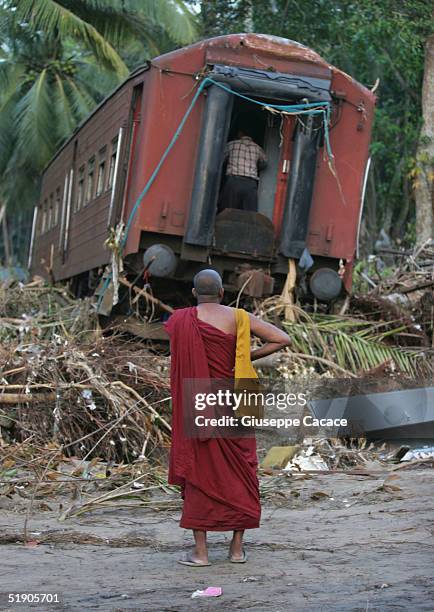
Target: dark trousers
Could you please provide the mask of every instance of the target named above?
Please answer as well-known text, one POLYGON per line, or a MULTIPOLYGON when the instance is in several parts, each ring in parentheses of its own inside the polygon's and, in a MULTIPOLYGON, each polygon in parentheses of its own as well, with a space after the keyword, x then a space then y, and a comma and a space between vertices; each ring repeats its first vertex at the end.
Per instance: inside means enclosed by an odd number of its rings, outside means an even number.
POLYGON ((232 208, 249 211, 257 212, 258 206, 258 200, 257 196, 258 188, 258 181, 251 178, 241 176, 227 175, 220 197, 220 210, 228 208, 232 208))

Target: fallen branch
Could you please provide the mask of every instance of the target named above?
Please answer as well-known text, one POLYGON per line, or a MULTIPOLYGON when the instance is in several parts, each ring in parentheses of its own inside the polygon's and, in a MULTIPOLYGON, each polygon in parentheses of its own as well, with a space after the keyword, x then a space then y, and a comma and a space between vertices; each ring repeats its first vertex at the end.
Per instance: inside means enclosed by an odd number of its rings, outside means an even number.
POLYGON ((120 278, 119 281, 122 284, 132 290, 136 293, 138 297, 142 297, 156 305, 163 310, 169 313, 173 313, 174 309, 152 295, 145 290, 137 287, 124 278, 120 278))
POLYGON ((0 396, 0 404, 12 404, 31 403, 35 403, 45 401, 53 401, 57 398, 55 393, 37 394, 31 394, 23 393, 19 394, 15 393, 2 393, 0 396))

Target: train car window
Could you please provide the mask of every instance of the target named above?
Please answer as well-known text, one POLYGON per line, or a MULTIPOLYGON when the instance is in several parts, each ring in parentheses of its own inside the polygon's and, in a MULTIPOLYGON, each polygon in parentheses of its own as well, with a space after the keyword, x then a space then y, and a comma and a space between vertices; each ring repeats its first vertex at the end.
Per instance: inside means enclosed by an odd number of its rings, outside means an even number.
POLYGON ((57 226, 59 220, 59 216, 61 203, 61 191, 59 186, 56 190, 56 195, 54 209, 54 215, 53 226, 57 226))
POLYGON ((90 202, 93 198, 94 193, 95 171, 95 157, 92 157, 88 162, 87 182, 86 197, 86 204, 90 202))
POLYGON ((115 171, 117 155, 118 147, 118 136, 112 140, 111 147, 110 162, 109 167, 108 180, 107 189, 111 189, 113 185, 115 171))
POLYGON ((47 210, 48 206, 47 201, 46 199, 43 204, 42 211, 41 233, 42 234, 44 234, 47 228, 47 210))
POLYGON ((104 188, 105 177, 106 165, 106 147, 100 150, 99 155, 98 164, 97 185, 96 192, 96 196, 99 196, 103 192, 104 188))
POLYGON ((37 202, 35 210, 38 212, 34 212, 35 217, 36 215, 35 224, 35 237, 38 237, 40 234, 40 215, 41 207, 40 203, 38 203, 37 202))
POLYGON ((52 192, 49 197, 49 205, 47 219, 47 231, 49 231, 53 226, 53 216, 54 200, 54 196, 52 192))
POLYGON ((38 213, 36 217, 35 235, 39 237, 42 233, 42 217, 43 205, 40 203, 37 204, 38 213))
POLYGON ((85 176, 85 166, 83 165, 79 168, 78 173, 77 196, 75 211, 80 210, 84 203, 84 198, 85 176))

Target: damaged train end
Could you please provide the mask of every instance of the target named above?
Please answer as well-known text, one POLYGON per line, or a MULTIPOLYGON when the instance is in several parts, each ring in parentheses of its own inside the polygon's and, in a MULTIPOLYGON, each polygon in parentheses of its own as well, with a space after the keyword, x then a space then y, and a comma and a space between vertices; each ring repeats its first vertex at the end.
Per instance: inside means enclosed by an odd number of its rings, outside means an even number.
POLYGON ((123 268, 128 278, 139 285, 150 284, 155 295, 168 300, 204 266, 218 269, 228 290, 258 297, 281 291, 292 265, 296 272, 295 288, 302 301, 317 300, 328 303, 350 291, 369 162, 369 146, 376 98, 372 92, 304 46, 291 40, 256 34, 237 34, 208 39, 156 58, 136 71, 87 118, 51 160, 43 175, 40 199, 35 208, 30 255, 31 271, 57 281, 69 280, 78 294, 92 293, 106 279, 123 268), (221 207, 219 198, 225 173, 224 154, 225 144, 234 138, 241 121, 248 124, 251 137, 265 150, 268 165, 259 173, 257 212, 221 207))

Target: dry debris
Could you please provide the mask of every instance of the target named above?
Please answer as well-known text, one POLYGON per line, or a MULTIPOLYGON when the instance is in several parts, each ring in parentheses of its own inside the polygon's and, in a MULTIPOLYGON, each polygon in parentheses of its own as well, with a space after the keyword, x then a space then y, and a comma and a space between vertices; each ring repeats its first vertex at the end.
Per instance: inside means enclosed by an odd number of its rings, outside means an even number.
POLYGON ((366 280, 371 288, 369 292, 362 295, 353 296, 350 303, 351 313, 368 317, 370 320, 401 321, 406 328, 400 334, 398 340, 399 344, 409 346, 434 347, 433 329, 434 319, 434 241, 430 240, 412 250, 402 250, 389 248, 379 249, 379 257, 373 257, 372 265, 375 271, 369 277, 366 271, 360 274, 366 280), (385 274, 383 269, 394 271, 390 274, 385 274))
POLYGON ((287 464, 284 469, 293 472, 297 472, 345 470, 361 467, 371 466, 377 463, 377 468, 385 464, 384 453, 387 447, 384 443, 380 448, 369 442, 363 438, 348 442, 344 442, 338 439, 316 439, 306 438, 297 453, 287 464))
POLYGON ((0 378, 0 422, 3 441, 19 442, 31 436, 33 441, 42 446, 51 442, 60 445, 67 456, 93 457, 97 455, 103 456, 109 461, 129 461, 161 453, 168 445, 170 426, 168 420, 170 395, 167 374, 167 358, 155 355, 142 343, 115 335, 103 336, 98 327, 96 315, 88 300, 74 301, 67 294, 39 284, 9 288, 0 298, 0 334, 2 338, 0 378))
POLYGON ((59 520, 115 505, 118 508, 124 505, 130 507, 150 507, 156 510, 170 510, 179 508, 179 495, 175 495, 175 489, 167 485, 165 466, 155 462, 152 466, 145 458, 129 464, 119 464, 108 462, 97 456, 90 461, 66 456, 61 447, 53 443, 40 447, 30 438, 19 444, 13 444, 8 446, 0 464, 0 497, 9 500, 8 507, 15 507, 20 498, 28 502, 27 517, 24 528, 25 536, 23 540, 27 542, 27 523, 33 509, 48 510, 59 509, 59 520))
MULTIPOLYGON (((30 283, 0 287, 0 498, 12 500, 22 498, 28 501, 30 514, 33 506, 49 508, 54 499, 62 498, 61 519, 104 507, 134 505, 163 509, 178 509, 179 497, 165 481, 165 467, 170 438, 170 393, 168 377, 168 356, 157 353, 143 342, 112 329, 104 334, 99 326, 94 302, 90 299, 75 300, 63 289, 47 286, 40 278, 30 283)), ((380 284, 365 298, 364 306, 354 303, 350 314, 298 313, 298 319, 288 324, 293 342, 288 352, 280 356, 273 370, 284 378, 297 378, 303 375, 320 382, 326 377, 346 376, 353 385, 363 376, 390 373, 425 374, 430 373, 429 350, 432 339, 432 269, 419 263, 421 255, 434 258, 432 247, 407 259, 404 267, 380 289, 380 284), (380 292, 392 296, 399 293, 411 301, 411 309, 388 300, 392 310, 378 309, 367 319, 366 304, 378 304, 380 292)), ((309 471, 335 472, 356 470, 361 474, 375 465, 382 469, 395 458, 365 442, 344 443, 337 440, 322 439, 304 441, 283 472, 270 478, 263 469, 260 494, 267 500, 279 495, 280 480, 310 478, 309 471)), ((256 303, 256 312, 272 321, 282 321, 284 306, 278 296, 256 303)))

